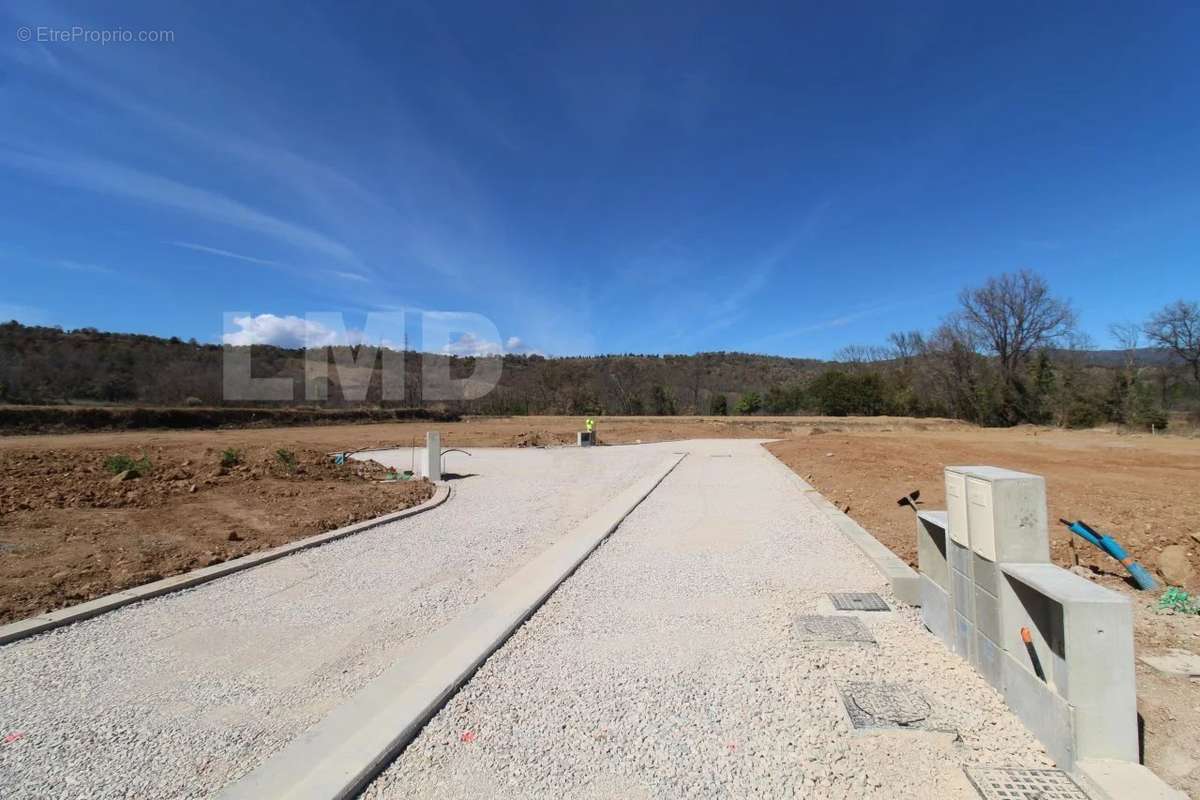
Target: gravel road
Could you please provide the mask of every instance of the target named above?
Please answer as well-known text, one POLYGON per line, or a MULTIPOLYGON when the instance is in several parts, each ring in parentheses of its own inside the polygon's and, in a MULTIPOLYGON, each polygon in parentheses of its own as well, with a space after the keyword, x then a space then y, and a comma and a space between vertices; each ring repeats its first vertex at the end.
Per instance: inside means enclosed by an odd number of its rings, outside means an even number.
MULTIPOLYGON (((107 615, 0 648, 0 792, 6 798, 202 798, 250 770, 384 670, 391 661, 478 598, 661 460, 661 449, 618 447, 591 449, 511 450, 471 449, 473 456, 449 455, 446 469, 466 475, 452 482, 455 496, 437 509, 193 589, 130 606, 107 615)), ((371 454, 378 460, 407 468, 411 454, 407 451, 371 454)))
POLYGON ((683 797, 976 798, 961 772, 964 765, 1049 767, 1045 752, 979 676, 921 628, 912 610, 855 613, 878 643, 802 641, 793 627, 798 614, 834 615, 825 592, 874 590, 893 602, 882 576, 801 496, 796 479, 754 442, 698 441, 672 445, 692 453, 441 711, 399 758, 367 789, 365 798, 678 798, 683 797), (854 733, 837 689, 845 681, 894 683, 916 690, 927 704, 926 728, 854 733))

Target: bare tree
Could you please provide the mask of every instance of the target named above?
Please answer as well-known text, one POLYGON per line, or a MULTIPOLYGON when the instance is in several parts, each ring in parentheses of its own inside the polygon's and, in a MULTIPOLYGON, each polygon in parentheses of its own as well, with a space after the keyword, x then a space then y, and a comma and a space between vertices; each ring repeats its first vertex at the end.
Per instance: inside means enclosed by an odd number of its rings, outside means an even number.
POLYGON ((889 343, 892 349, 892 356, 907 365, 913 358, 920 354, 925 346, 925 337, 920 331, 912 331, 891 333, 888 338, 889 343))
POLYGON ((1022 406, 1025 392, 1023 367, 1033 351, 1061 343, 1074 330, 1075 314, 1067 302, 1052 296, 1048 286, 1040 276, 1027 269, 989 279, 983 287, 964 290, 960 296, 961 314, 964 325, 973 330, 988 351, 996 356, 1005 392, 1004 404, 1008 416, 1013 423, 1026 415, 1022 406))
POLYGON ((1195 302, 1186 302, 1181 300, 1167 306, 1152 316, 1143 329, 1150 342, 1155 346, 1166 351, 1189 367, 1196 383, 1200 385, 1200 306, 1195 302))
POLYGON ((978 421, 979 416, 976 401, 979 388, 978 362, 981 358, 978 353, 979 343, 975 332, 963 323, 959 315, 951 315, 922 342, 921 354, 930 372, 942 403, 953 417, 978 421))
POLYGON ((1119 343, 1124 353, 1124 365, 1126 377, 1130 380, 1134 378, 1138 365, 1138 351, 1141 340, 1142 325, 1134 322, 1125 322, 1123 323, 1114 323, 1109 326, 1110 335, 1119 343))
POLYGON ((874 363, 888 360, 894 356, 888 348, 876 346, 868 346, 852 344, 843 347, 834 353, 834 360, 844 365, 853 372, 860 372, 874 363))

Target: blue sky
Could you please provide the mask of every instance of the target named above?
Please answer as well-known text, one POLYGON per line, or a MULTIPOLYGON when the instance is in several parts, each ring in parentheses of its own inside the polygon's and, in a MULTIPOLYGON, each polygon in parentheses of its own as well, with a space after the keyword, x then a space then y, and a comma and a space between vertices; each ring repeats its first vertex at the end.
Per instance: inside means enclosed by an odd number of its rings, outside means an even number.
POLYGON ((237 13, 208 3, 0 4, 0 315, 29 322, 221 340, 225 315, 240 311, 245 339, 287 341, 307 312, 342 312, 350 329, 362 327, 367 314, 410 308, 471 312, 495 322, 494 330, 469 332, 477 343, 556 354, 741 350, 821 358, 850 343, 878 343, 892 330, 929 327, 954 306, 957 290, 998 272, 1031 267, 1076 305, 1085 331, 1106 347, 1108 323, 1142 318, 1171 300, 1200 295, 1200 60, 1194 56, 1200 9, 1193 4, 1047 4, 1013 15, 957 3, 711 4, 691 2, 630 4, 539 3, 245 4, 237 13), (172 30, 173 43, 48 41, 39 29, 172 30))

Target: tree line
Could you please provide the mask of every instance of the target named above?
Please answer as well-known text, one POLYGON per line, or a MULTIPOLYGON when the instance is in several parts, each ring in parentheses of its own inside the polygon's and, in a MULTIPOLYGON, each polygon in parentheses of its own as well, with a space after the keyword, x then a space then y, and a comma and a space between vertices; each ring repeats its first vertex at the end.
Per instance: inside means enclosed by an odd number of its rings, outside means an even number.
MULTIPOLYGON (((684 414, 787 414, 941 416, 988 425, 1011 425, 1025 422, 1083 427, 1109 422, 1144 428, 1166 426, 1170 412, 1189 413, 1200 422, 1200 305, 1180 299, 1144 320, 1111 326, 1120 350, 1099 351, 1078 331, 1076 311, 1035 273, 1023 271, 997 276, 961 292, 955 309, 931 330, 894 332, 880 345, 846 347, 830 361, 723 352, 676 355, 619 354, 558 358, 529 355, 487 356, 504 359, 499 386, 475 400, 423 402, 420 392, 422 370, 439 362, 457 376, 469 375, 475 368, 474 358, 406 352, 404 396, 383 401, 378 375, 368 383, 365 403, 380 406, 430 407, 458 413, 667 415, 684 414)), ((0 403, 135 403, 155 405, 222 405, 222 346, 132 334, 26 326, 14 321, 0 325, 0 403)), ((296 388, 292 404, 307 405, 306 397, 322 397, 321 406, 351 405, 343 396, 335 358, 321 387, 305 386, 304 351, 256 345, 252 348, 255 377, 291 377, 296 388)), ((362 375, 346 376, 347 386, 362 382, 362 375)))

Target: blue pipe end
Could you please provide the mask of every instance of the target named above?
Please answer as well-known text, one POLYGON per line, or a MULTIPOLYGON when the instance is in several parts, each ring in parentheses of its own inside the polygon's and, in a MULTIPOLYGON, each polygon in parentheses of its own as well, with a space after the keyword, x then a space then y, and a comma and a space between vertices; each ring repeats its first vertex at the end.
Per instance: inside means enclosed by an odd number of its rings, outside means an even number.
POLYGON ((1133 562, 1128 565, 1127 569, 1140 589, 1145 590, 1152 590, 1158 588, 1158 583, 1146 568, 1139 563, 1133 562))

